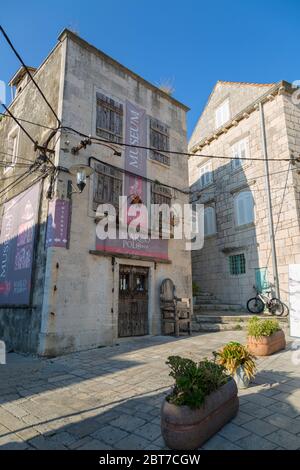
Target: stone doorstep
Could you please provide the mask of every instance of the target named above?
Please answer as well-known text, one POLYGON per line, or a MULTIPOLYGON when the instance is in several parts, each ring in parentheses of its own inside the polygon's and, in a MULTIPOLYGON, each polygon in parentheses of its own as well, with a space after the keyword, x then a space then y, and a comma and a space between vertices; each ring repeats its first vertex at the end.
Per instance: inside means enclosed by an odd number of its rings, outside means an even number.
MULTIPOLYGON (((223 312, 219 311, 208 311, 206 312, 201 312, 201 314, 194 314, 192 321, 192 331, 199 332, 233 331, 240 330, 246 330, 248 320, 254 316, 243 312, 236 312, 231 315, 228 315, 228 312, 224 311, 223 312)), ((268 315, 261 315, 261 318, 278 318, 280 325, 285 332, 288 328, 288 317, 279 318, 268 315)))
POLYGON ((220 311, 218 310, 225 311, 232 311, 230 310, 241 312, 246 312, 246 310, 239 304, 230 304, 222 303, 210 302, 208 303, 202 303, 194 306, 194 310, 199 310, 201 313, 203 310, 207 310, 220 311))
MULTIPOLYGON (((228 312, 224 312, 224 314, 220 314, 220 312, 207 312, 200 314, 194 314, 195 321, 212 323, 217 322, 221 323, 225 323, 235 321, 242 322, 246 322, 254 316, 250 314, 246 314, 243 312, 233 314, 228 316, 228 312)), ((278 317, 267 315, 262 315, 261 317, 262 319, 273 318, 278 320, 280 324, 288 324, 288 317, 278 317)))

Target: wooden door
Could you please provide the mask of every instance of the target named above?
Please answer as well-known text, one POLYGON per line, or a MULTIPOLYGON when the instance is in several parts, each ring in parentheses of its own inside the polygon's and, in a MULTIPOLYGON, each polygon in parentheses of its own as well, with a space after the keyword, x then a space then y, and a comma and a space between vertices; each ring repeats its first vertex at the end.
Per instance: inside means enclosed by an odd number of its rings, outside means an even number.
POLYGON ((119 306, 118 329, 119 337, 138 336, 148 334, 148 281, 149 269, 144 267, 123 265, 120 265, 119 278, 119 306))

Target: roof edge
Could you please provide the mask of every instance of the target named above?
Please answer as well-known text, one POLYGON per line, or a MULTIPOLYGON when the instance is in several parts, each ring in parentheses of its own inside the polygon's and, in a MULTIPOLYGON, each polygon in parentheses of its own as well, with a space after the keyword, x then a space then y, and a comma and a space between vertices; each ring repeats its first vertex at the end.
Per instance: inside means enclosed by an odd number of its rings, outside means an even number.
MULTIPOLYGON (((223 133, 227 131, 229 127, 242 120, 255 109, 260 102, 264 103, 270 99, 270 96, 274 96, 283 92, 290 94, 295 90, 290 82, 284 80, 280 80, 280 81, 276 83, 266 92, 261 95, 251 103, 244 108, 235 115, 226 123, 220 128, 210 133, 198 142, 191 147, 188 146, 190 152, 195 154, 200 148, 200 150, 205 146, 208 141, 209 143, 223 133)), ((199 119, 200 119, 203 113, 202 113, 199 119)))
POLYGON ((91 44, 84 39, 68 29, 69 28, 65 28, 58 36, 58 41, 62 42, 65 38, 69 37, 76 42, 102 58, 106 61, 119 68, 138 81, 142 83, 147 87, 154 91, 164 98, 182 108, 186 112, 190 110, 190 108, 181 102, 166 93, 145 79, 128 68, 99 49, 95 46, 91 44))

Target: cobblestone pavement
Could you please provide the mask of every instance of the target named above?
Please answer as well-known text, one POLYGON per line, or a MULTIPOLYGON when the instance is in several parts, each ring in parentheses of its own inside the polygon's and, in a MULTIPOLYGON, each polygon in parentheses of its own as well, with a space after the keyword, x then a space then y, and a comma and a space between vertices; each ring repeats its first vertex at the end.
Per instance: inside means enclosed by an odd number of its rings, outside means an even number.
MULTIPOLYGON (((211 356, 211 352, 230 340, 245 340, 244 332, 239 331, 211 333, 176 339, 168 337, 146 337, 122 341, 116 346, 95 349, 48 360, 8 353, 8 364, 0 366, 0 449, 154 449, 165 449, 160 432, 160 405, 171 383, 165 361, 169 354, 178 354, 197 359, 211 356)), ((228 424, 204 445, 203 449, 300 449, 300 365, 293 364, 291 345, 290 341, 288 347, 284 352, 259 360, 259 371, 254 383, 240 394, 240 411, 236 418, 228 424)))

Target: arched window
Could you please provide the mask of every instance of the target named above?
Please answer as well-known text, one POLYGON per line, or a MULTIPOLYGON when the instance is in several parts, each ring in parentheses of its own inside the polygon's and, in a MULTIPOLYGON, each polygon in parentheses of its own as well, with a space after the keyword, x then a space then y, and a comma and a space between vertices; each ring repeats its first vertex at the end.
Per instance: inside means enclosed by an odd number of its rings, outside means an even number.
POLYGON ((215 210, 214 208, 210 206, 211 207, 206 207, 204 210, 204 235, 207 236, 212 235, 216 233, 216 219, 215 210))
POLYGON ((238 194, 235 198, 234 204, 235 212, 235 217, 236 225, 239 226, 247 224, 254 222, 254 202, 253 197, 251 191, 243 191, 238 194))

